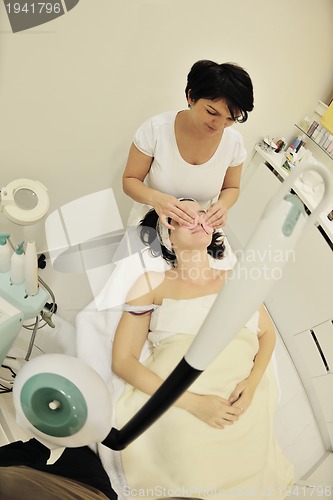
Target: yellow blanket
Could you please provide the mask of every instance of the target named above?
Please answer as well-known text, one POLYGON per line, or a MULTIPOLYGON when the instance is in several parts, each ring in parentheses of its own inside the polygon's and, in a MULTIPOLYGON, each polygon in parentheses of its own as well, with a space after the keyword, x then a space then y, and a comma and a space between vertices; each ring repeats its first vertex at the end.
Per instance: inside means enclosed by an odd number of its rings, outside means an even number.
MULTIPOLYGON (((149 500, 171 496, 196 497, 207 500, 239 497, 272 500, 284 499, 285 486, 292 484, 293 468, 280 449, 274 435, 274 415, 277 393, 273 369, 269 367, 261 380, 250 407, 233 425, 220 429, 213 428, 186 411, 175 407, 171 408, 143 434, 120 453, 128 487, 124 495, 131 498, 142 497, 149 500)), ((155 343, 153 353, 144 364, 157 374, 165 379, 185 353, 193 339, 193 315, 198 318, 197 331, 206 312, 198 313, 198 298, 191 301, 166 301, 156 313, 161 318, 154 325, 157 332, 165 332, 168 326, 170 335, 155 343), (186 324, 192 324, 190 331, 186 331, 186 324), (178 327, 181 333, 176 333, 178 327)), ((194 383, 189 390, 199 394, 215 394, 227 399, 237 383, 249 376, 253 364, 253 360, 258 350, 258 340, 256 332, 245 326, 226 348, 194 383)), ((128 385, 116 406, 117 424, 119 429, 142 407, 149 397, 128 385)), ((223 321, 216 327, 222 330, 223 321)))

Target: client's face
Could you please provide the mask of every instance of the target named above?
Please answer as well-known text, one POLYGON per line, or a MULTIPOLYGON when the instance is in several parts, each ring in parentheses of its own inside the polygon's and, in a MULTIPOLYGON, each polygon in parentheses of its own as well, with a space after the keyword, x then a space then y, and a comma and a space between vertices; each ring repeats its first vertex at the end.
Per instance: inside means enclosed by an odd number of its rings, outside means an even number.
POLYGON ((195 221, 191 226, 182 225, 172 220, 171 224, 175 229, 170 231, 170 240, 174 247, 175 247, 179 250, 186 249, 196 249, 207 248, 210 244, 212 240, 212 234, 213 230, 205 224, 203 219, 205 212, 200 206, 198 202, 195 201, 183 200, 184 207, 197 214, 195 221))

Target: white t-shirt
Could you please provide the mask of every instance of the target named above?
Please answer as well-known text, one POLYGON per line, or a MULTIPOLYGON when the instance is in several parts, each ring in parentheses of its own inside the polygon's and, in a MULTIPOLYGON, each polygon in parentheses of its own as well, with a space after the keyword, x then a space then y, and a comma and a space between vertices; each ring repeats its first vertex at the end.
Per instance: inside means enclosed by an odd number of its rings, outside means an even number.
POLYGON ((221 190, 227 168, 240 165, 244 162, 246 155, 241 134, 234 127, 229 127, 224 130, 220 143, 212 157, 205 164, 195 165, 187 163, 180 155, 176 140, 174 128, 175 118, 179 111, 172 111, 155 116, 144 122, 137 131, 134 138, 134 144, 143 153, 154 158, 145 182, 149 187, 177 197, 189 197, 195 199, 202 204, 206 204, 218 196, 221 190))
MULTIPOLYGON (((227 169, 242 164, 246 158, 246 152, 241 134, 234 127, 229 127, 224 130, 220 143, 212 157, 203 164, 197 165, 189 164, 181 157, 176 140, 174 128, 175 120, 178 110, 161 114, 148 119, 141 125, 135 134, 134 143, 139 150, 153 159, 149 172, 145 179, 145 184, 152 188, 177 197, 192 198, 197 200, 203 208, 208 208, 219 196, 227 169)), ((231 269, 237 260, 225 236, 224 242, 226 249, 224 259, 220 261, 211 259, 212 268, 231 269)), ((134 202, 128 221, 128 226, 136 226, 149 210, 150 206, 134 202)))

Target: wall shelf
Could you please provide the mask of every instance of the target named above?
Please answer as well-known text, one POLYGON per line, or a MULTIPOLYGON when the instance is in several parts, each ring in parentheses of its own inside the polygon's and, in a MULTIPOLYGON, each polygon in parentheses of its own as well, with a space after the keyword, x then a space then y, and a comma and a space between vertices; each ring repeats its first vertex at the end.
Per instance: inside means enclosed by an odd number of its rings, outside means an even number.
POLYGON ((308 135, 306 131, 301 128, 300 126, 295 124, 296 129, 297 128, 304 134, 320 149, 332 160, 333 160, 333 156, 332 156, 321 146, 310 136, 308 135))

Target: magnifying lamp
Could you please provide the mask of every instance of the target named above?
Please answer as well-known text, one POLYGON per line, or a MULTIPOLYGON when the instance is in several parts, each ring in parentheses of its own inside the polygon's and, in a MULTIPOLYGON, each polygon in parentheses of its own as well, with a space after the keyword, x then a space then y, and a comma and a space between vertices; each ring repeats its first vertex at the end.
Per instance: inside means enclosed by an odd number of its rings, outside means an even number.
POLYGON ((25 364, 18 374, 15 383, 15 390, 13 396, 18 424, 30 432, 51 449, 58 447, 79 447, 88 444, 101 441, 108 435, 112 424, 112 402, 109 390, 101 377, 90 367, 77 358, 61 354, 49 354, 38 356, 25 364))
POLYGON ((36 180, 24 179, 18 179, 11 182, 3 188, 1 188, 0 197, 0 211, 3 211, 8 219, 17 224, 24 226, 34 224, 41 220, 47 212, 49 208, 49 197, 46 187, 40 182, 36 180))

